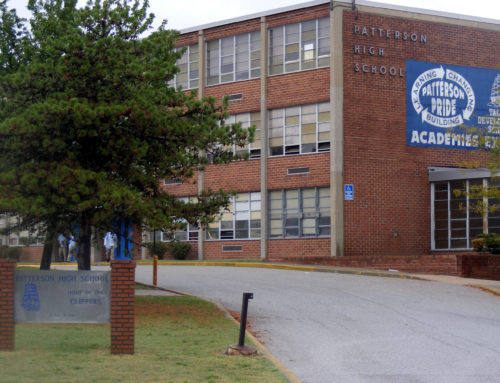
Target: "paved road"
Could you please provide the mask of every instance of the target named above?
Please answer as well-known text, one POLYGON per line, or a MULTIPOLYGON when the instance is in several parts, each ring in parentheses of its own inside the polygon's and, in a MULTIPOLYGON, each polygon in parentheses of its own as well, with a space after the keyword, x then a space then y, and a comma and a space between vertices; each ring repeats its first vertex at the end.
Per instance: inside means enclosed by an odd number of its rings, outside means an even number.
MULTIPOLYGON (((230 310, 241 310, 242 292, 254 292, 254 297, 249 306, 249 317, 261 340, 276 357, 304 383, 355 383, 359 382, 402 383, 498 383, 500 379, 500 298, 468 287, 422 281, 338 274, 247 268, 176 266, 159 266, 158 286, 185 292, 221 303, 230 310)), ((152 266, 137 266, 136 280, 151 284, 152 266)))

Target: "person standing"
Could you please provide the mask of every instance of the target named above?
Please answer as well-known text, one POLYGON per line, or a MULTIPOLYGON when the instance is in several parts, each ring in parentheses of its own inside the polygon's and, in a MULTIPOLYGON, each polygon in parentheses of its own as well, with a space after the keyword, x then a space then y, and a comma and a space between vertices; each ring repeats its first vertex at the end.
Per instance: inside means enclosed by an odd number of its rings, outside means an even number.
POLYGON ((57 238, 59 247, 58 252, 58 257, 57 261, 59 262, 63 262, 67 259, 68 253, 68 239, 64 234, 60 233, 57 238))
POLYGON ((76 247, 76 243, 72 234, 69 238, 69 242, 68 249, 69 249, 67 259, 67 263, 68 261, 69 263, 74 256, 75 261, 77 260, 76 247))
POLYGON ((114 250, 116 246, 117 239, 116 234, 115 234, 111 232, 107 232, 104 238, 104 243, 106 259, 107 262, 114 259, 114 250))

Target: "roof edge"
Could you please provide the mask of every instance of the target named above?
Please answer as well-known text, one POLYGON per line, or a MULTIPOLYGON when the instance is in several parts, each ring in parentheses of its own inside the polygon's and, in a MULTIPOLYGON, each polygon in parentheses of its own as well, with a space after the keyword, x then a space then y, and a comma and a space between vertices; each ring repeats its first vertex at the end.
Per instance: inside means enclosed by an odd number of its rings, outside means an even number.
MULTIPOLYGON (((356 5, 367 7, 392 10, 408 13, 415 13, 424 15, 440 17, 487 24, 500 25, 500 20, 447 12, 430 10, 428 9, 411 7, 364 0, 356 0, 356 5)), ((191 27, 179 30, 181 34, 185 34, 199 31, 234 23, 236 23, 271 15, 307 8, 330 3, 330 0, 314 0, 297 4, 268 10, 255 13, 209 23, 191 27)), ((352 0, 334 0, 334 3, 352 4, 352 0)))

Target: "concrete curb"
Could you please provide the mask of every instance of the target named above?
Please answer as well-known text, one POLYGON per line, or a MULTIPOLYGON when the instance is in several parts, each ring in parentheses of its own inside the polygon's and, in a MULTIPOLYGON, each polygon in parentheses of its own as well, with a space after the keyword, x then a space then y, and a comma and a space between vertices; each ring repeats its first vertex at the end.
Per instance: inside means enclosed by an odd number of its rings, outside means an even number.
MULTIPOLYGON (((247 329, 245 333, 247 338, 248 338, 254 343, 258 350, 264 357, 272 362, 286 377, 290 383, 301 383, 301 381, 281 362, 254 336, 253 336, 247 329)), ((225 313, 226 317, 232 321, 239 328, 240 324, 229 312, 221 303, 215 302, 203 298, 199 298, 212 303, 225 313)))
MULTIPOLYGON (((301 383, 301 381, 281 362, 270 352, 264 344, 263 344, 254 336, 247 330, 245 331, 246 337, 250 339, 255 345, 260 353, 267 359, 286 376, 290 383, 301 383)), ((239 328, 240 324, 229 312, 221 303, 212 301, 208 299, 200 297, 195 297, 197 298, 213 304, 221 310, 228 319, 232 322, 239 328)), ((164 288, 140 282, 135 282, 138 284, 167 292, 169 294, 174 294, 178 296, 193 296, 193 295, 179 291, 164 288)))

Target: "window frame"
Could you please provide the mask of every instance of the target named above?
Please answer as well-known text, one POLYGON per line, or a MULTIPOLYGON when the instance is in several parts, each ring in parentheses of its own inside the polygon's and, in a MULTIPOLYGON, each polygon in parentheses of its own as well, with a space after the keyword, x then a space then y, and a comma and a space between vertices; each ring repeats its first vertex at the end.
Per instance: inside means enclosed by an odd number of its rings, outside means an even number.
POLYGON ((222 210, 219 214, 217 219, 209 225, 205 232, 205 241, 237 241, 260 240, 262 234, 260 222, 262 216, 261 205, 261 195, 260 191, 254 191, 252 192, 242 192, 232 197, 229 205, 227 209, 222 210), (247 222, 246 228, 238 228, 238 222, 247 222), (239 210, 238 206, 242 207, 244 203, 248 203, 248 210, 244 209, 239 210), (245 229, 247 232, 247 236, 238 236, 238 231, 243 232, 245 229), (249 216, 245 219, 237 219, 239 214, 249 216), (252 219, 253 215, 258 215, 258 218, 252 219), (246 199, 242 200, 238 198, 244 198, 246 195, 246 199), (222 218, 231 218, 230 220, 222 218), (226 228, 224 224, 228 225, 226 228))
POLYGON ((278 75, 300 71, 316 69, 330 66, 330 61, 325 59, 331 57, 330 46, 330 23, 329 16, 300 22, 282 25, 268 29, 268 64, 267 62, 269 76, 278 75), (313 30, 308 29, 304 32, 305 25, 312 22, 315 22, 314 33, 314 39, 304 39, 306 33, 313 30), (328 46, 328 54, 320 54, 320 41, 322 47, 328 46), (325 21, 328 26, 328 31, 325 36, 319 33, 323 30, 325 21), (287 33, 290 30, 298 26, 298 33, 287 33), (298 45, 298 51, 291 51, 293 45, 298 45), (312 52, 313 60, 304 58, 312 52), (293 35, 298 35, 298 41, 292 40, 293 35), (312 49, 304 49, 311 44, 313 44, 312 49), (311 64, 311 60, 315 62, 311 64))
POLYGON ((206 57, 206 86, 210 86, 240 81, 245 81, 260 78, 261 63, 260 46, 260 30, 249 32, 206 41, 205 45, 206 57), (232 52, 225 54, 223 51, 223 43, 232 40, 230 44, 232 48, 232 52), (237 42, 242 39, 246 41, 244 50, 237 42), (240 78, 238 74, 245 73, 249 75, 245 78, 240 78), (226 71, 223 67, 231 65, 231 71, 226 71), (246 56, 242 61, 239 55, 246 56), (246 70, 237 64, 246 66, 246 70), (214 46, 213 50, 210 46, 214 46))
POLYGON ((313 188, 284 189, 268 191, 268 218, 269 226, 267 235, 269 239, 329 238, 331 235, 331 210, 329 198, 322 198, 321 191, 325 191, 328 197, 330 192, 330 187, 315 187, 313 188), (304 206, 305 199, 313 199, 304 197, 307 191, 314 191, 314 204, 312 211, 310 206, 304 206), (305 221, 314 220, 314 226, 305 225, 305 221), (309 228, 314 227, 314 233, 306 233, 305 228, 309 228), (328 217, 328 225, 321 221, 328 217), (282 223, 279 225, 273 225, 273 221, 282 223), (322 204, 323 200, 328 200, 328 204, 322 204), (292 198, 296 191, 297 198, 292 198), (296 203, 290 204, 295 199, 296 203), (290 198, 286 197, 290 193, 290 198), (280 195, 280 199, 275 197, 280 195))
POLYGON ((260 117, 261 115, 260 111, 255 112, 247 112, 243 113, 233 114, 228 117, 225 122, 227 124, 232 124, 238 122, 242 122, 242 127, 247 129, 252 126, 256 126, 254 137, 259 139, 251 143, 249 141, 244 147, 233 145, 232 149, 234 154, 243 153, 249 153, 251 159, 256 159, 261 158, 262 152, 262 133, 260 117))
MULTIPOLYGON (((483 203, 486 208, 481 216, 471 210, 471 200, 476 200, 480 198, 470 198, 471 183, 475 182, 487 190, 490 185, 494 184, 490 177, 472 177, 470 178, 449 179, 435 180, 430 182, 431 218, 431 251, 467 251, 472 250, 472 240, 476 238, 478 234, 486 233, 490 233, 490 218, 500 218, 498 214, 492 215, 488 210, 488 206, 495 198, 483 196, 483 203), (459 209, 463 209, 464 216, 453 216, 453 212, 457 210, 455 205, 459 201, 459 197, 454 197, 453 190, 458 190, 458 188, 451 185, 462 182, 464 186, 465 196, 461 197, 463 204, 459 209), (446 199, 442 197, 437 200, 437 193, 445 191, 444 189, 436 190, 437 185, 446 186, 446 199), (461 237, 454 236, 454 231, 458 232, 465 229, 465 235, 461 237), (465 246, 453 246, 453 241, 465 241, 465 246), (437 232, 446 232, 446 237, 444 240, 437 232), (446 210, 437 208, 439 203, 446 206, 446 210), (447 241, 446 246, 442 246, 437 243, 447 241), (465 223, 465 227, 460 227, 461 220, 465 223), (446 213, 446 218, 442 218, 444 210, 446 213), (481 226, 477 225, 477 221, 481 221, 481 226)), ((497 183, 496 187, 500 187, 497 183)))
POLYGON ((198 69, 199 71, 199 53, 198 44, 196 43, 175 48, 175 51, 178 51, 186 47, 186 49, 183 55, 175 65, 179 65, 179 61, 186 59, 186 62, 180 62, 181 65, 185 64, 187 68, 186 72, 179 71, 169 83, 169 85, 177 88, 181 86, 183 91, 184 90, 194 89, 198 88, 199 74, 198 69), (185 73, 187 77, 186 81, 179 81, 179 75, 185 73), (196 77, 191 77, 192 73, 196 73, 196 77))
POLYGON ((324 131, 319 130, 327 124, 330 128, 331 122, 331 111, 329 110, 330 102, 325 102, 286 107, 269 110, 268 117, 268 139, 267 146, 269 157, 275 157, 292 155, 315 154, 325 152, 329 152, 331 147, 331 138, 329 133, 328 141, 319 139, 324 131), (303 132, 307 126, 315 124, 314 139, 313 143, 304 142, 305 137, 312 134, 303 132), (304 122, 306 116, 311 116, 312 114, 303 112, 310 106, 315 106, 314 118, 314 122, 304 122), (298 108, 298 123, 294 123, 293 115, 288 115, 286 111, 291 111, 295 108, 298 108), (322 121, 320 117, 324 113, 330 113, 330 119, 327 121, 322 121), (291 137, 297 137, 297 143, 290 143, 291 137), (312 143, 315 150, 305 150, 306 147, 310 147, 312 143), (297 129, 299 133, 293 134, 293 129, 297 129), (321 109, 326 106, 327 112, 321 109), (281 142, 281 146, 275 143, 281 142), (272 147, 273 141, 275 145, 272 147))

